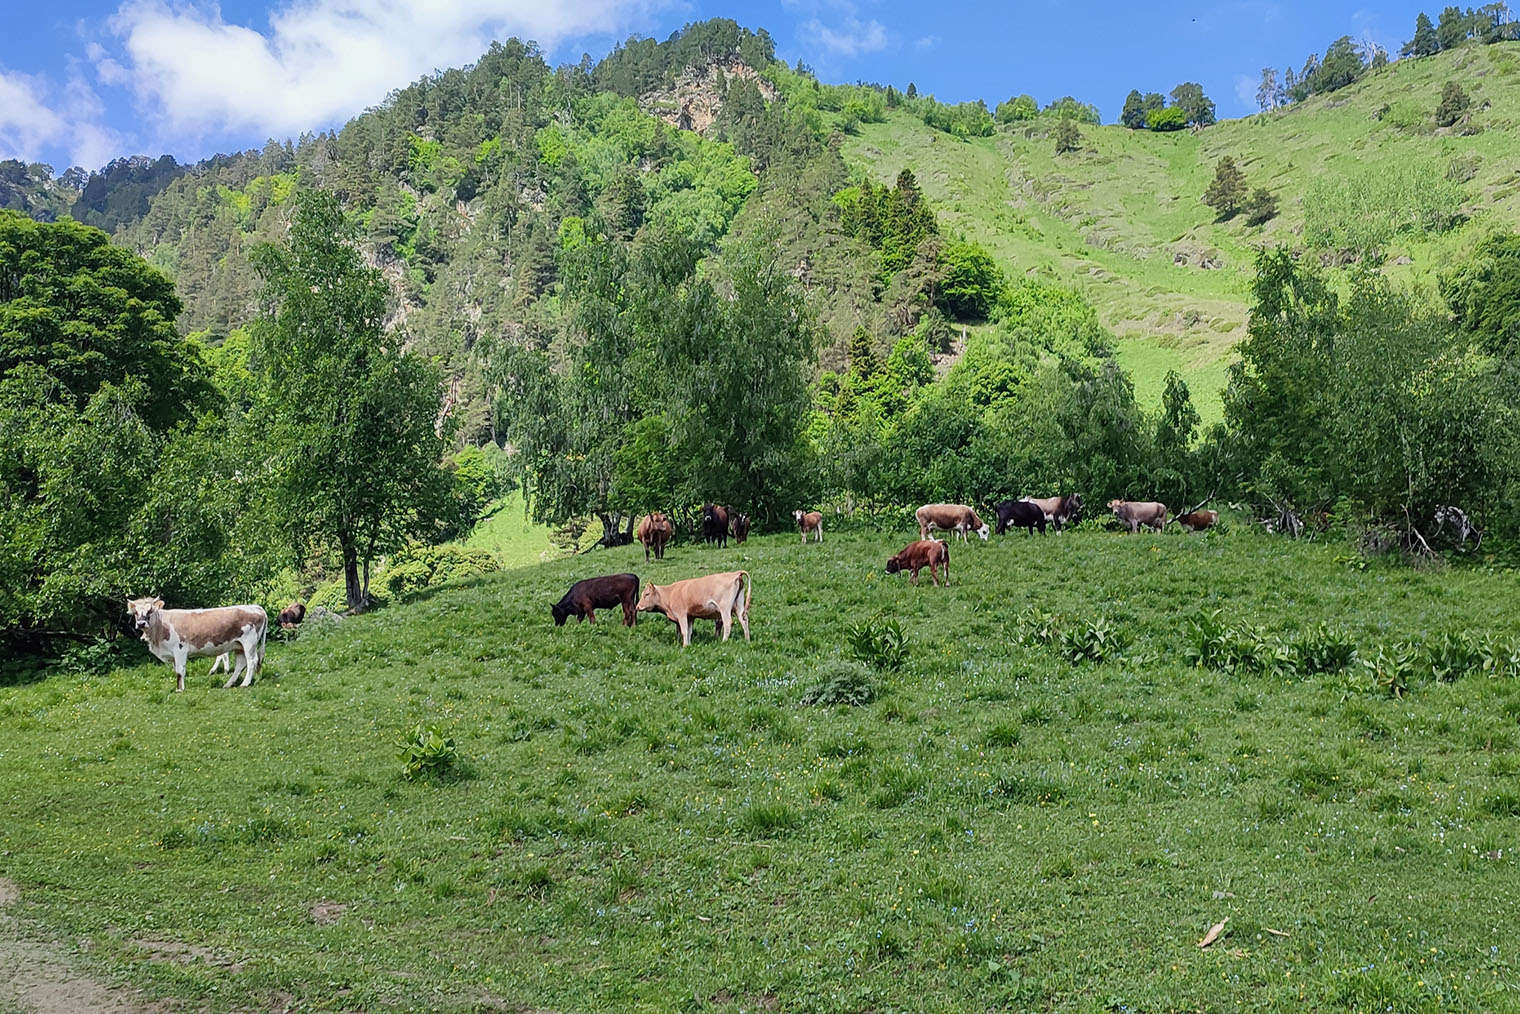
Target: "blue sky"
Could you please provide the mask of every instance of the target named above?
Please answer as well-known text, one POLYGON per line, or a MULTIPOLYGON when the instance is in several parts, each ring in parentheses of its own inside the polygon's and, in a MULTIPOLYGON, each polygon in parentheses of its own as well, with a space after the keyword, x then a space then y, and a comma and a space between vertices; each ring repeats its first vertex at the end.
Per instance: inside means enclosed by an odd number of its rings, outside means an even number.
POLYGON ((918 88, 951 102, 984 97, 990 104, 1025 91, 1044 103, 1067 93, 1096 104, 1107 122, 1114 121, 1130 88, 1166 92, 1183 80, 1199 81, 1224 117, 1252 113, 1260 68, 1296 66, 1340 35, 1382 45, 1394 54, 1411 33, 1418 4, 1338 2, 1181 2, 1172 4, 1013 2, 927 4, 902 0, 768 0, 745 4, 707 0, 230 0, 79 0, 64 7, 24 0, 0 0, 0 157, 95 168, 117 155, 167 152, 188 161, 340 124, 425 72, 469 62, 493 39, 515 35, 539 41, 552 63, 573 62, 585 51, 596 58, 633 32, 662 39, 688 21, 721 15, 771 31, 782 59, 806 61, 825 81, 874 81, 918 88))

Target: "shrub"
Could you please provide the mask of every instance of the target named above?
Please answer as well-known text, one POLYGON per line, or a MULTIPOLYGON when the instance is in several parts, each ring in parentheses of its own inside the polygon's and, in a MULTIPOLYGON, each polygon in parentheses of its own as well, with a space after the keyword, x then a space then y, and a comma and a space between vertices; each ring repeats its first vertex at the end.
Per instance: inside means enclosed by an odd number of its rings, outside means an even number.
POLYGON ((1424 660, 1433 678, 1444 683, 1454 681, 1470 673, 1480 671, 1483 667, 1483 656, 1480 647, 1461 635, 1448 632, 1424 645, 1424 660))
POLYGON ((1481 671, 1490 678, 1513 677, 1520 675, 1520 642, 1503 640, 1493 633, 1485 635, 1478 649, 1481 671))
POLYGON ((1300 676, 1308 676, 1341 672, 1355 660, 1356 647, 1343 632, 1332 630, 1322 624, 1317 628, 1298 637, 1287 647, 1292 669, 1300 676))
POLYGON ((1019 642, 1026 646, 1046 646, 1056 643, 1060 634, 1058 617, 1031 606, 1021 615, 1019 642))
POLYGON ((879 616, 848 627, 847 637, 853 658, 879 670, 896 671, 905 665, 909 657, 909 644, 907 635, 897 619, 884 620, 879 616))
POLYGON ((499 560, 487 550, 466 548, 452 543, 435 546, 413 546, 392 558, 381 579, 381 585, 389 595, 397 597, 410 594, 457 579, 502 570, 499 560))
POLYGON ((1149 130, 1159 132, 1166 132, 1179 130, 1186 126, 1187 118, 1185 111, 1178 107, 1173 106, 1157 109, 1152 109, 1146 115, 1146 125, 1149 130))
POLYGON ((1186 634, 1186 643, 1183 650, 1183 657, 1195 667, 1213 669, 1222 668, 1227 629, 1221 617, 1222 610, 1216 609, 1201 614, 1190 621, 1186 634))
POLYGON ((454 766, 458 759, 456 744, 452 737, 445 736, 436 724, 425 725, 419 722, 398 742, 398 759, 401 763, 403 776, 409 781, 443 776, 454 766))
POLYGON ((1413 646, 1401 642, 1385 648, 1380 647, 1374 657, 1362 660, 1362 664, 1372 678, 1374 687, 1399 700, 1409 692, 1409 678, 1413 675, 1417 653, 1413 646))
POLYGON ((859 661, 840 659, 832 659, 822 664, 818 670, 819 681, 802 696, 800 703, 804 706, 860 706, 870 703, 877 695, 869 669, 859 661))
POLYGON ((1277 203, 1275 198, 1266 188, 1256 188, 1245 202, 1243 206, 1246 223, 1252 226, 1262 225, 1277 215, 1277 203))
POLYGON ((1462 87, 1456 81, 1447 81, 1444 86, 1441 98, 1435 111, 1435 122, 1438 127, 1449 127, 1455 125, 1467 111, 1471 104, 1471 99, 1462 87))
POLYGON ((1069 661, 1075 663, 1083 661, 1102 662, 1117 658, 1124 648, 1127 639, 1103 617, 1099 618, 1086 626, 1071 629, 1061 635, 1061 651, 1069 661))

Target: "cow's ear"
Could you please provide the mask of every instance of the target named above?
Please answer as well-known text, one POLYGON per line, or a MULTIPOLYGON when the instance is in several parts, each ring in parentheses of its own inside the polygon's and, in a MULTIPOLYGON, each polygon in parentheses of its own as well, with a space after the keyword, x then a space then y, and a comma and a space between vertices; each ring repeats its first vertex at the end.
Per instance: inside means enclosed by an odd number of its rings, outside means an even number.
POLYGON ((160 598, 155 598, 153 601, 153 609, 162 609, 164 606, 164 601, 160 598))

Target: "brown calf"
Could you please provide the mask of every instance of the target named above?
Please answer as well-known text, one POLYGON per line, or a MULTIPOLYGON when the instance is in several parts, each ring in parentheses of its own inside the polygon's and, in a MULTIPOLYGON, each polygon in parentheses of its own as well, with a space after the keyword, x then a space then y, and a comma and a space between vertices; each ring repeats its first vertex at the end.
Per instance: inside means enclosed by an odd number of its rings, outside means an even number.
POLYGON ((938 587, 937 565, 944 564, 945 586, 949 585, 949 553, 947 544, 938 540, 925 539, 911 543, 900 552, 887 560, 886 573, 894 574, 906 569, 911 572, 910 582, 916 586, 919 570, 925 566, 929 568, 934 585, 938 587))
POLYGON ((794 519, 798 522, 803 544, 807 542, 809 533, 815 533, 817 542, 821 543, 823 536, 823 530, 822 525, 823 513, 815 511, 805 512, 801 510, 794 510, 794 519))
POLYGON ((306 609, 303 603, 295 602, 282 609, 278 616, 277 621, 279 626, 285 630, 292 630, 304 620, 306 609))
POLYGON ((1218 512, 1211 509, 1194 511, 1176 516, 1173 521, 1192 532, 1200 532, 1212 527, 1218 522, 1218 512))
POLYGON ((591 578, 576 582, 559 602, 550 607, 556 626, 562 626, 569 615, 595 623, 594 609, 622 606, 624 626, 633 627, 636 621, 635 601, 638 597, 640 581, 636 574, 628 573, 591 578))
POLYGON ((637 529, 636 536, 637 541, 644 545, 646 553, 646 562, 650 559, 650 549, 653 548, 655 559, 663 559, 665 547, 672 535, 673 527, 666 515, 661 512, 655 512, 641 519, 637 529))
POLYGON ((659 611, 677 625, 682 647, 689 646, 691 639, 691 621, 695 619, 714 619, 716 633, 725 641, 729 639, 733 618, 737 616, 746 640, 750 640, 748 616, 751 596, 751 579, 746 571, 734 571, 679 581, 663 586, 648 584, 638 602, 638 611, 659 611))
POLYGON ((732 516, 731 527, 733 536, 738 544, 745 544, 751 528, 751 520, 746 514, 737 513, 732 516))

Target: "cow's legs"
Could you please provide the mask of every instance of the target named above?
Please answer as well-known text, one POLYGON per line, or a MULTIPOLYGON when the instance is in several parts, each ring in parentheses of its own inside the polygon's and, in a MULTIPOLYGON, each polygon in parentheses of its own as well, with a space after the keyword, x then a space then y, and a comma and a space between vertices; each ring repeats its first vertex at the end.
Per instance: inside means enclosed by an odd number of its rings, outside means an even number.
POLYGON ((183 692, 185 679, 186 665, 188 658, 188 652, 182 651, 175 651, 173 655, 173 664, 177 679, 176 692, 183 692))
POLYGON ((634 627, 636 620, 636 614, 633 600, 627 599, 622 603, 624 622, 625 627, 634 627))
POLYGON ((682 617, 677 619, 678 630, 681 641, 683 647, 689 646, 691 638, 690 618, 682 617))
POLYGON ((596 621, 595 619, 594 608, 588 607, 585 612, 585 616, 588 621, 594 625, 596 621))
POLYGON ((915 567, 911 569, 910 583, 916 586, 918 582, 919 567, 915 567))
POLYGON ((719 613, 719 616, 714 620, 715 630, 715 636, 726 642, 729 639, 731 620, 729 613, 726 610, 719 613))
POLYGON ((817 542, 821 544, 823 540, 823 529, 822 522, 821 519, 817 527, 817 542))
POLYGON ((224 685, 224 689, 232 687, 243 673, 248 660, 245 653, 246 649, 241 647, 234 650, 236 660, 228 679, 224 685))
POLYGON ((735 613, 738 617, 741 628, 745 638, 746 642, 750 641, 750 632, 749 628, 747 606, 744 601, 742 591, 740 597, 736 599, 735 606, 735 613))

